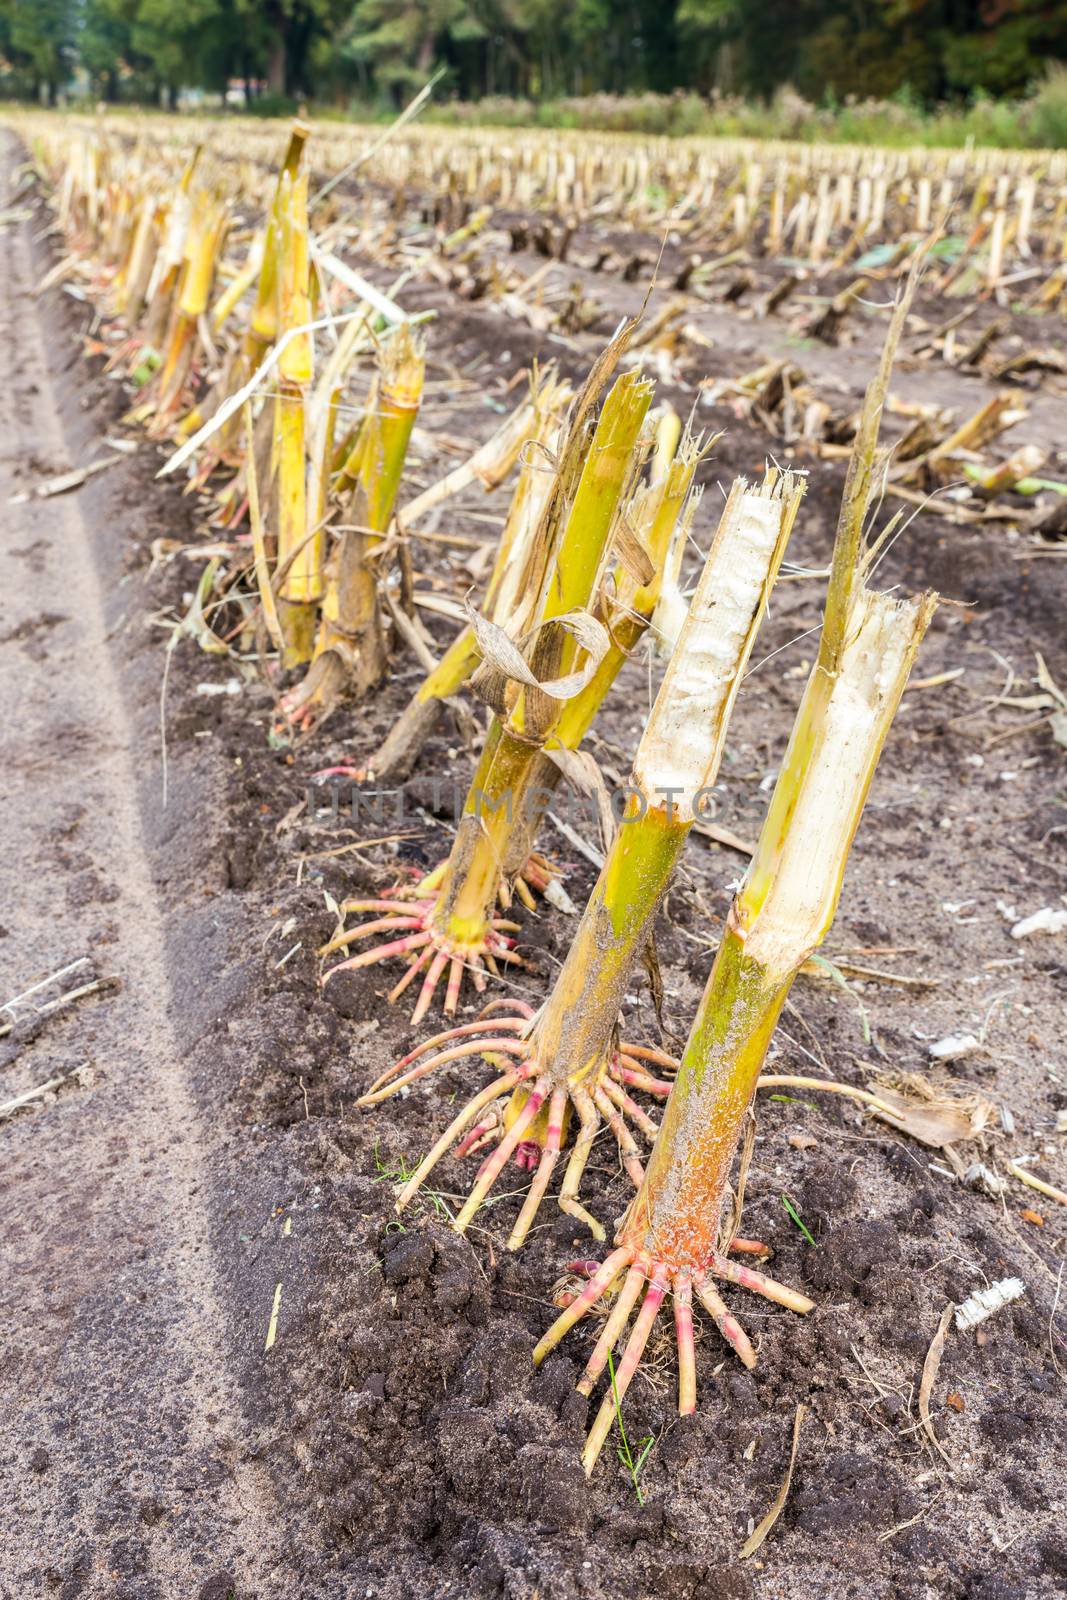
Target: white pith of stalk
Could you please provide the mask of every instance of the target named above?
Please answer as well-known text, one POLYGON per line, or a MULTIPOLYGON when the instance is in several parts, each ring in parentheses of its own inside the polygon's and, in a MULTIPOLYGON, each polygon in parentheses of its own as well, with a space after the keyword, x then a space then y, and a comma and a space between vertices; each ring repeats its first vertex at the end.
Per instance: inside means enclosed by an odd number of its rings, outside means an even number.
POLYGON ((799 504, 803 484, 793 475, 770 472, 757 490, 738 478, 733 487, 634 761, 634 783, 651 803, 663 803, 669 790, 671 814, 682 822, 693 822, 695 796, 715 779, 729 720, 755 635, 799 504))
MULTIPOLYGON (((785 973, 799 964, 821 943, 833 920, 849 847, 858 824, 874 769, 908 677, 927 601, 898 599, 863 589, 856 597, 836 677, 814 733, 814 740, 768 893, 746 933, 746 953, 772 973, 785 973)), ((806 713, 818 691, 820 668, 815 666, 795 726, 807 727, 806 713)))
POLYGON ((672 538, 662 578, 660 595, 650 625, 655 653, 662 658, 669 658, 679 639, 688 611, 688 605, 680 586, 681 569, 690 531, 681 518, 672 538))

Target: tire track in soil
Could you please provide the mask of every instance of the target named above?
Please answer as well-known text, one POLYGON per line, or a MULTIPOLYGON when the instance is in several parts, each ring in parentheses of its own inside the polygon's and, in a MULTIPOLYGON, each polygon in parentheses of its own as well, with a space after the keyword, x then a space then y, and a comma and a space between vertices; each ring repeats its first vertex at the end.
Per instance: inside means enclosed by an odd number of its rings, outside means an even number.
MULTIPOLYGON (((218 1289, 210 1239, 213 1129, 200 1114, 171 1019, 164 926, 143 835, 137 784, 137 739, 108 643, 94 544, 79 494, 9 506, 9 496, 70 463, 59 401, 63 373, 49 372, 30 236, 34 222, 0 229, 0 340, 8 358, 0 398, 0 595, 0 726, 5 753, 0 778, 4 848, 0 856, 0 999, 87 951, 123 983, 119 993, 84 1001, 0 1069, 0 1101, 79 1062, 91 1064, 88 1085, 63 1089, 54 1104, 0 1125, 0 1204, 4 1217, 0 1287, 0 1480, 7 1511, 0 1555, 0 1597, 224 1597, 283 1593, 278 1510, 263 1467, 247 1458, 239 1388, 224 1345, 228 1308, 218 1289)), ((18 148, 8 135, 2 154, 4 207, 11 205, 18 148)))

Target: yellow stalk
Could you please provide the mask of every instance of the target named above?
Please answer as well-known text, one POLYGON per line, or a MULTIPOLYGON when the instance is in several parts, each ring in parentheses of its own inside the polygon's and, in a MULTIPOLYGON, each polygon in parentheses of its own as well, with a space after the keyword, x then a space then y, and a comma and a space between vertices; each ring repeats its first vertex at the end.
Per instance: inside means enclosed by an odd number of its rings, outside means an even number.
POLYGON ((151 248, 157 213, 156 201, 146 197, 141 204, 134 231, 118 304, 130 328, 139 320, 143 304, 145 290, 151 269, 151 248))
MULTIPOLYGON (((524 690, 508 715, 503 706, 491 726, 441 886, 435 921, 443 936, 463 945, 477 945, 483 938, 505 867, 508 840, 527 801, 539 747, 559 718, 561 705, 538 690, 524 690)), ((636 475, 642 457, 641 430, 651 397, 651 386, 635 372, 617 380, 608 395, 584 459, 540 600, 541 623, 551 623, 570 612, 590 605, 620 499, 636 475)), ((538 665, 542 681, 571 670, 578 653, 577 642, 560 627, 547 637, 548 649, 539 648, 538 665)), ((585 426, 580 407, 575 429, 585 426)), ((572 441, 562 454, 564 471, 572 441)), ((544 518, 552 516, 551 500, 544 518)))
POLYGON ((245 339, 245 353, 250 371, 259 365, 263 354, 276 339, 278 327, 278 259, 280 228, 276 213, 272 208, 265 233, 262 259, 259 272, 256 302, 245 339))
POLYGON ((536 1060, 552 1086, 574 1085, 603 1072, 622 998, 692 826, 715 782, 727 730, 743 674, 803 495, 803 481, 769 469, 759 490, 737 479, 727 501, 685 625, 635 757, 628 812, 618 829, 555 986, 531 1033, 536 1060))
POLYGON ((200 220, 199 227, 187 246, 187 265, 179 305, 180 313, 194 321, 207 311, 218 257, 221 250, 228 222, 227 209, 223 203, 218 202, 206 208, 200 220))
POLYGON ((255 574, 266 627, 273 642, 279 650, 284 650, 284 641, 272 586, 266 547, 266 538, 258 491, 258 475, 256 471, 254 433, 250 403, 246 402, 243 408, 250 529, 252 538, 255 574))
POLYGON ((216 329, 221 329, 225 324, 238 304, 257 279, 261 268, 265 235, 259 231, 253 238, 245 264, 217 298, 211 310, 211 324, 216 329))
POLYGON ((285 339, 278 361, 278 395, 275 401, 275 457, 277 465, 277 538, 279 567, 284 570, 280 593, 284 604, 281 615, 286 644, 282 663, 288 668, 311 660, 314 650, 317 605, 324 593, 325 529, 318 514, 321 508, 319 495, 309 503, 306 428, 307 393, 313 378, 312 336, 305 329, 311 318, 308 284, 307 176, 293 177, 283 169, 275 202, 277 297, 277 336, 285 339))
POLYGON ((280 381, 275 404, 275 439, 278 489, 277 530, 279 566, 289 565, 280 591, 284 599, 301 604, 315 603, 322 596, 322 529, 313 534, 308 515, 304 414, 304 396, 298 386, 280 381))
POLYGON ((312 321, 309 294, 309 259, 307 209, 308 178, 306 174, 293 180, 283 173, 277 201, 277 211, 280 227, 278 239, 278 304, 277 323, 279 335, 289 335, 278 359, 278 373, 282 381, 305 387, 311 384, 313 374, 312 335, 303 330, 312 321))
POLYGON ((656 426, 654 451, 650 468, 650 480, 653 485, 659 483, 666 474, 677 453, 682 437, 682 425, 680 417, 673 407, 667 407, 657 421, 656 426))

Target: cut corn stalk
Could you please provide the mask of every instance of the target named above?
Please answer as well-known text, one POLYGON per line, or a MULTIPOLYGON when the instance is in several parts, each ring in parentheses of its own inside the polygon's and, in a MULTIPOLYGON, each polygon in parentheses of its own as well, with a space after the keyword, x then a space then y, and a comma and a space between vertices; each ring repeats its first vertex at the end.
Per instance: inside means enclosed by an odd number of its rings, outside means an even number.
POLYGON ((664 1297, 672 1295, 679 1355, 679 1412, 695 1410, 696 1394, 692 1301, 695 1294, 746 1367, 755 1365, 755 1351, 715 1288, 716 1279, 733 1282, 799 1313, 813 1308, 809 1298, 729 1259, 736 1208, 725 1225, 731 1167, 774 1028, 795 976, 825 936, 833 920, 848 855, 878 759, 936 598, 901 600, 872 591, 865 583, 877 545, 865 550, 863 532, 877 461, 877 432, 893 354, 910 295, 910 285, 894 316, 881 368, 867 395, 842 504, 819 654, 807 686, 751 866, 738 890, 641 1186, 616 1236, 615 1249, 538 1345, 534 1359, 539 1362, 610 1287, 620 1280, 627 1310, 610 1318, 578 1386, 588 1394, 644 1292, 616 1372, 615 1386, 601 1405, 583 1451, 583 1465, 591 1471, 638 1365, 664 1297))
MULTIPOLYGON (((381 348, 380 369, 371 390, 357 436, 340 471, 340 482, 347 501, 345 522, 340 525, 325 573, 321 618, 310 671, 285 704, 288 719, 306 724, 327 714, 346 687, 361 694, 381 680, 387 663, 387 642, 379 593, 378 561, 392 516, 424 382, 425 358, 421 338, 404 323, 381 348)), ((325 489, 334 452, 333 431, 329 423, 321 442, 315 477, 323 491, 318 510, 319 519, 325 518, 325 489)))
MULTIPOLYGON (((620 1004, 694 823, 715 781, 731 712, 803 494, 797 478, 769 469, 758 490, 737 479, 728 498, 688 618, 636 755, 628 805, 553 992, 533 1022, 498 1016, 456 1030, 458 1046, 447 1033, 406 1057, 373 1085, 363 1101, 375 1102, 461 1056, 503 1052, 515 1058, 493 1092, 512 1096, 499 1121, 501 1136, 454 1223, 461 1232, 468 1226, 513 1152, 535 1170, 528 1195, 507 1243, 517 1249, 527 1235, 559 1159, 569 1123, 577 1116, 579 1126, 558 1200, 564 1211, 584 1222, 601 1241, 606 1230, 578 1201, 581 1180, 594 1139, 604 1123, 614 1132, 624 1166, 636 1185, 644 1176, 634 1131, 654 1137, 655 1125, 628 1092, 650 1076, 644 1064, 668 1058, 617 1042, 620 1004), (515 1032, 505 1047, 495 1037, 510 1028, 515 1032)), ((462 1110, 407 1184, 397 1202, 403 1208, 453 1141, 474 1149, 491 1135, 483 1091, 462 1110)))
POLYGON ((150 433, 158 438, 167 432, 178 410, 189 379, 200 321, 208 307, 218 259, 228 223, 228 211, 224 203, 200 194, 193 203, 190 222, 185 234, 183 260, 176 288, 176 301, 156 383, 155 414, 150 433))
POLYGON ((277 499, 277 557, 281 574, 279 615, 285 642, 282 666, 293 667, 311 659, 319 603, 324 592, 323 567, 325 532, 317 521, 318 505, 309 508, 307 491, 306 400, 313 379, 313 354, 311 334, 305 331, 311 321, 307 221, 307 176, 292 178, 283 171, 275 210, 277 334, 290 336, 281 343, 278 364, 278 390, 274 403, 274 471, 277 499))
MULTIPOLYGON (((505 458, 512 461, 521 452, 522 464, 482 605, 484 614, 499 627, 511 632, 532 550, 553 478, 550 462, 556 454, 563 412, 571 399, 570 385, 557 381, 553 367, 532 379, 532 396, 515 416, 506 423, 508 446, 505 458)), ((443 702, 459 691, 472 675, 481 659, 473 626, 469 623, 454 639, 437 665, 428 673, 376 753, 367 762, 364 775, 379 781, 400 781, 410 775, 419 752, 433 731, 443 702)), ((460 488, 482 474, 491 461, 480 452, 406 508, 403 519, 405 526, 429 506, 439 504, 447 486, 459 480, 460 488), (484 466, 474 466, 481 456, 484 466)), ((492 457, 494 477, 502 464, 499 449, 492 457)))
MULTIPOLYGON (((605 400, 594 431, 590 413, 632 330, 627 325, 601 356, 578 400, 534 545, 531 563, 545 574, 532 589, 537 598, 534 628, 525 630, 523 651, 483 618, 474 623, 481 654, 497 656, 478 670, 481 692, 495 712, 447 862, 414 891, 412 906, 395 897, 389 903, 393 916, 415 915, 415 924, 404 937, 347 959, 325 973, 324 983, 338 971, 371 965, 392 955, 408 955, 409 969, 389 998, 398 998, 419 973, 424 975, 412 1019, 417 1023, 429 1008, 446 968, 445 1014, 455 1012, 465 969, 479 991, 485 987, 487 970, 497 977, 500 963, 520 962, 506 935, 517 930, 494 914, 511 836, 536 768, 536 755, 557 726, 565 701, 586 686, 609 644, 607 633, 589 613, 619 510, 644 457, 643 424, 652 389, 637 373, 619 378, 605 400)), ((368 929, 345 930, 327 949, 356 942, 368 929)), ((348 910, 364 910, 363 902, 349 902, 348 910)))

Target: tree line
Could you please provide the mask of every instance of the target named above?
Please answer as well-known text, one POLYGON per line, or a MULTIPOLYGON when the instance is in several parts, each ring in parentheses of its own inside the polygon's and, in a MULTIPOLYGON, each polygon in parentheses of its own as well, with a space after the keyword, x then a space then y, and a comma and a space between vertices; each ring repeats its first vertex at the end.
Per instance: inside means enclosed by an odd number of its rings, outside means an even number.
POLYGON ((73 84, 105 100, 173 100, 180 89, 224 90, 235 83, 247 84, 247 93, 337 102, 401 102, 437 65, 447 68, 439 93, 468 101, 501 95, 543 100, 561 96, 685 89, 764 98, 786 83, 814 101, 891 96, 905 90, 921 104, 960 100, 981 91, 997 97, 1024 94, 1049 61, 1067 59, 1067 0, 0 0, 0 71, 4 92, 52 100, 73 84))

